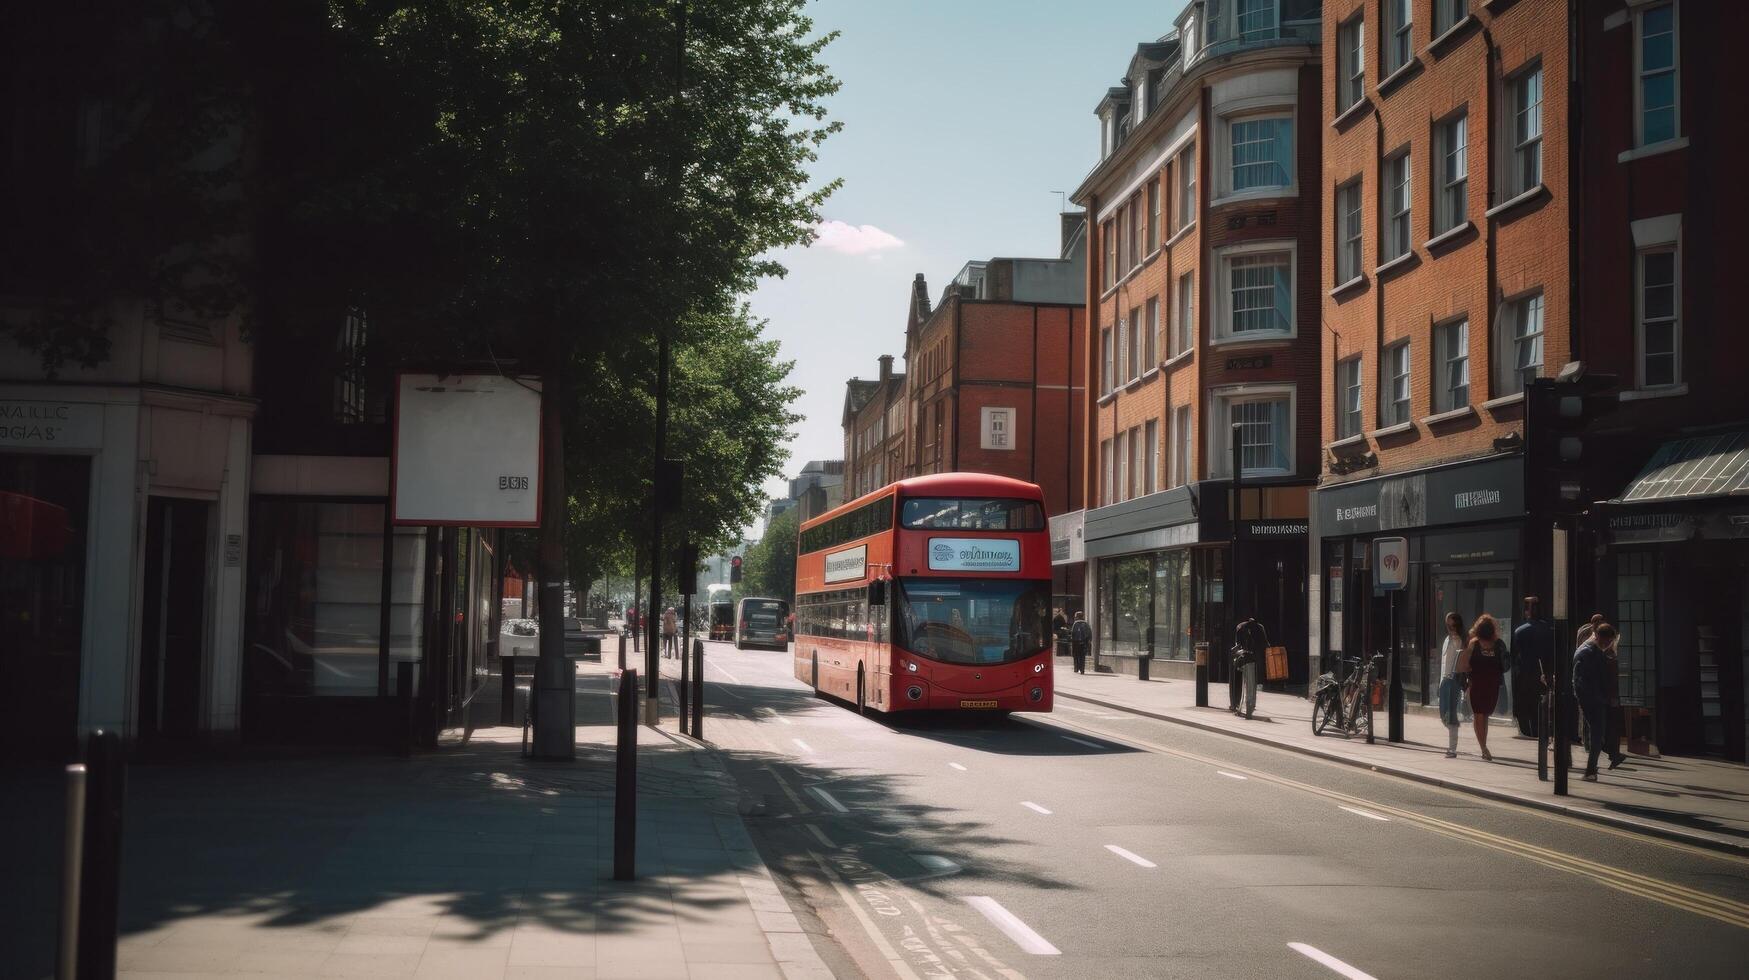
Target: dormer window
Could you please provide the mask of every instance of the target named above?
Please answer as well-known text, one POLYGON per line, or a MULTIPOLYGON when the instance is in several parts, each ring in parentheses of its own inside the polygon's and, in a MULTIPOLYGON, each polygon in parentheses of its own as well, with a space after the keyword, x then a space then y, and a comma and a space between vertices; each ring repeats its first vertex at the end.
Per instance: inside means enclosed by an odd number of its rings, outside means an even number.
POLYGON ((1101 126, 1101 158, 1109 156, 1115 147, 1115 128, 1111 111, 1107 110, 1100 114, 1101 126))
POLYGON ((1196 17, 1193 12, 1186 19, 1181 34, 1182 40, 1183 64, 1186 69, 1193 64, 1200 47, 1197 31, 1197 22, 1196 17))

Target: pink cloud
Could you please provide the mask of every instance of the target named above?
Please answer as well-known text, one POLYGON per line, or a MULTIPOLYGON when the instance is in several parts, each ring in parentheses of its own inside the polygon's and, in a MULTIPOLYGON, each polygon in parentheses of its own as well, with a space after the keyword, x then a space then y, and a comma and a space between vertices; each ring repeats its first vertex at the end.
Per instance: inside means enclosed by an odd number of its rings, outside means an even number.
POLYGON ((859 226, 836 220, 826 220, 817 225, 815 246, 850 255, 872 255, 884 250, 902 247, 904 243, 897 237, 872 225, 866 224, 859 226))

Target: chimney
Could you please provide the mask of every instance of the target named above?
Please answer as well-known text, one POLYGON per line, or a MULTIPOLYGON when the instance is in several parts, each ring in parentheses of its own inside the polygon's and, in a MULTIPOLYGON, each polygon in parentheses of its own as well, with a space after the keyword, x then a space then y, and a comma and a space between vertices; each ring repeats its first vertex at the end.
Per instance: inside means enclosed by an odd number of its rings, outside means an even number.
POLYGON ((913 292, 914 315, 917 322, 921 322, 929 317, 931 310, 927 283, 923 273, 917 273, 914 278, 913 292))
POLYGON ((894 358, 891 354, 884 354, 878 358, 880 366, 879 378, 882 383, 887 382, 892 377, 892 369, 894 358))

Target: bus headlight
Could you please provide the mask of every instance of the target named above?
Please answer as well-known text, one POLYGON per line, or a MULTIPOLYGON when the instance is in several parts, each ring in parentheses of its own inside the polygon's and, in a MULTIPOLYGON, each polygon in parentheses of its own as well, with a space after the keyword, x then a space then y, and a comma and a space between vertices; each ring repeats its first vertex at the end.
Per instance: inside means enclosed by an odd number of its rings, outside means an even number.
POLYGON ((907 688, 906 693, 907 697, 912 701, 920 701, 923 695, 923 689, 919 686, 913 685, 907 688))
POLYGON ((1042 701, 1043 695, 1042 689, 1038 687, 1034 687, 1029 693, 1030 700, 1034 702, 1038 702, 1042 701))

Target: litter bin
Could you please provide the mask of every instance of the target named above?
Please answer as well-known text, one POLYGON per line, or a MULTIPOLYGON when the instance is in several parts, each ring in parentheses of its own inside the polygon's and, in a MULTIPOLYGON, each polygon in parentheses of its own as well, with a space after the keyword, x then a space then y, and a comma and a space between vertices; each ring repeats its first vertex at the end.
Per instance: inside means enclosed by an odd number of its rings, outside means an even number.
POLYGON ((1151 653, 1143 653, 1138 656, 1137 662, 1138 672, 1138 679, 1142 681, 1146 681, 1150 680, 1151 662, 1153 658, 1151 653))

